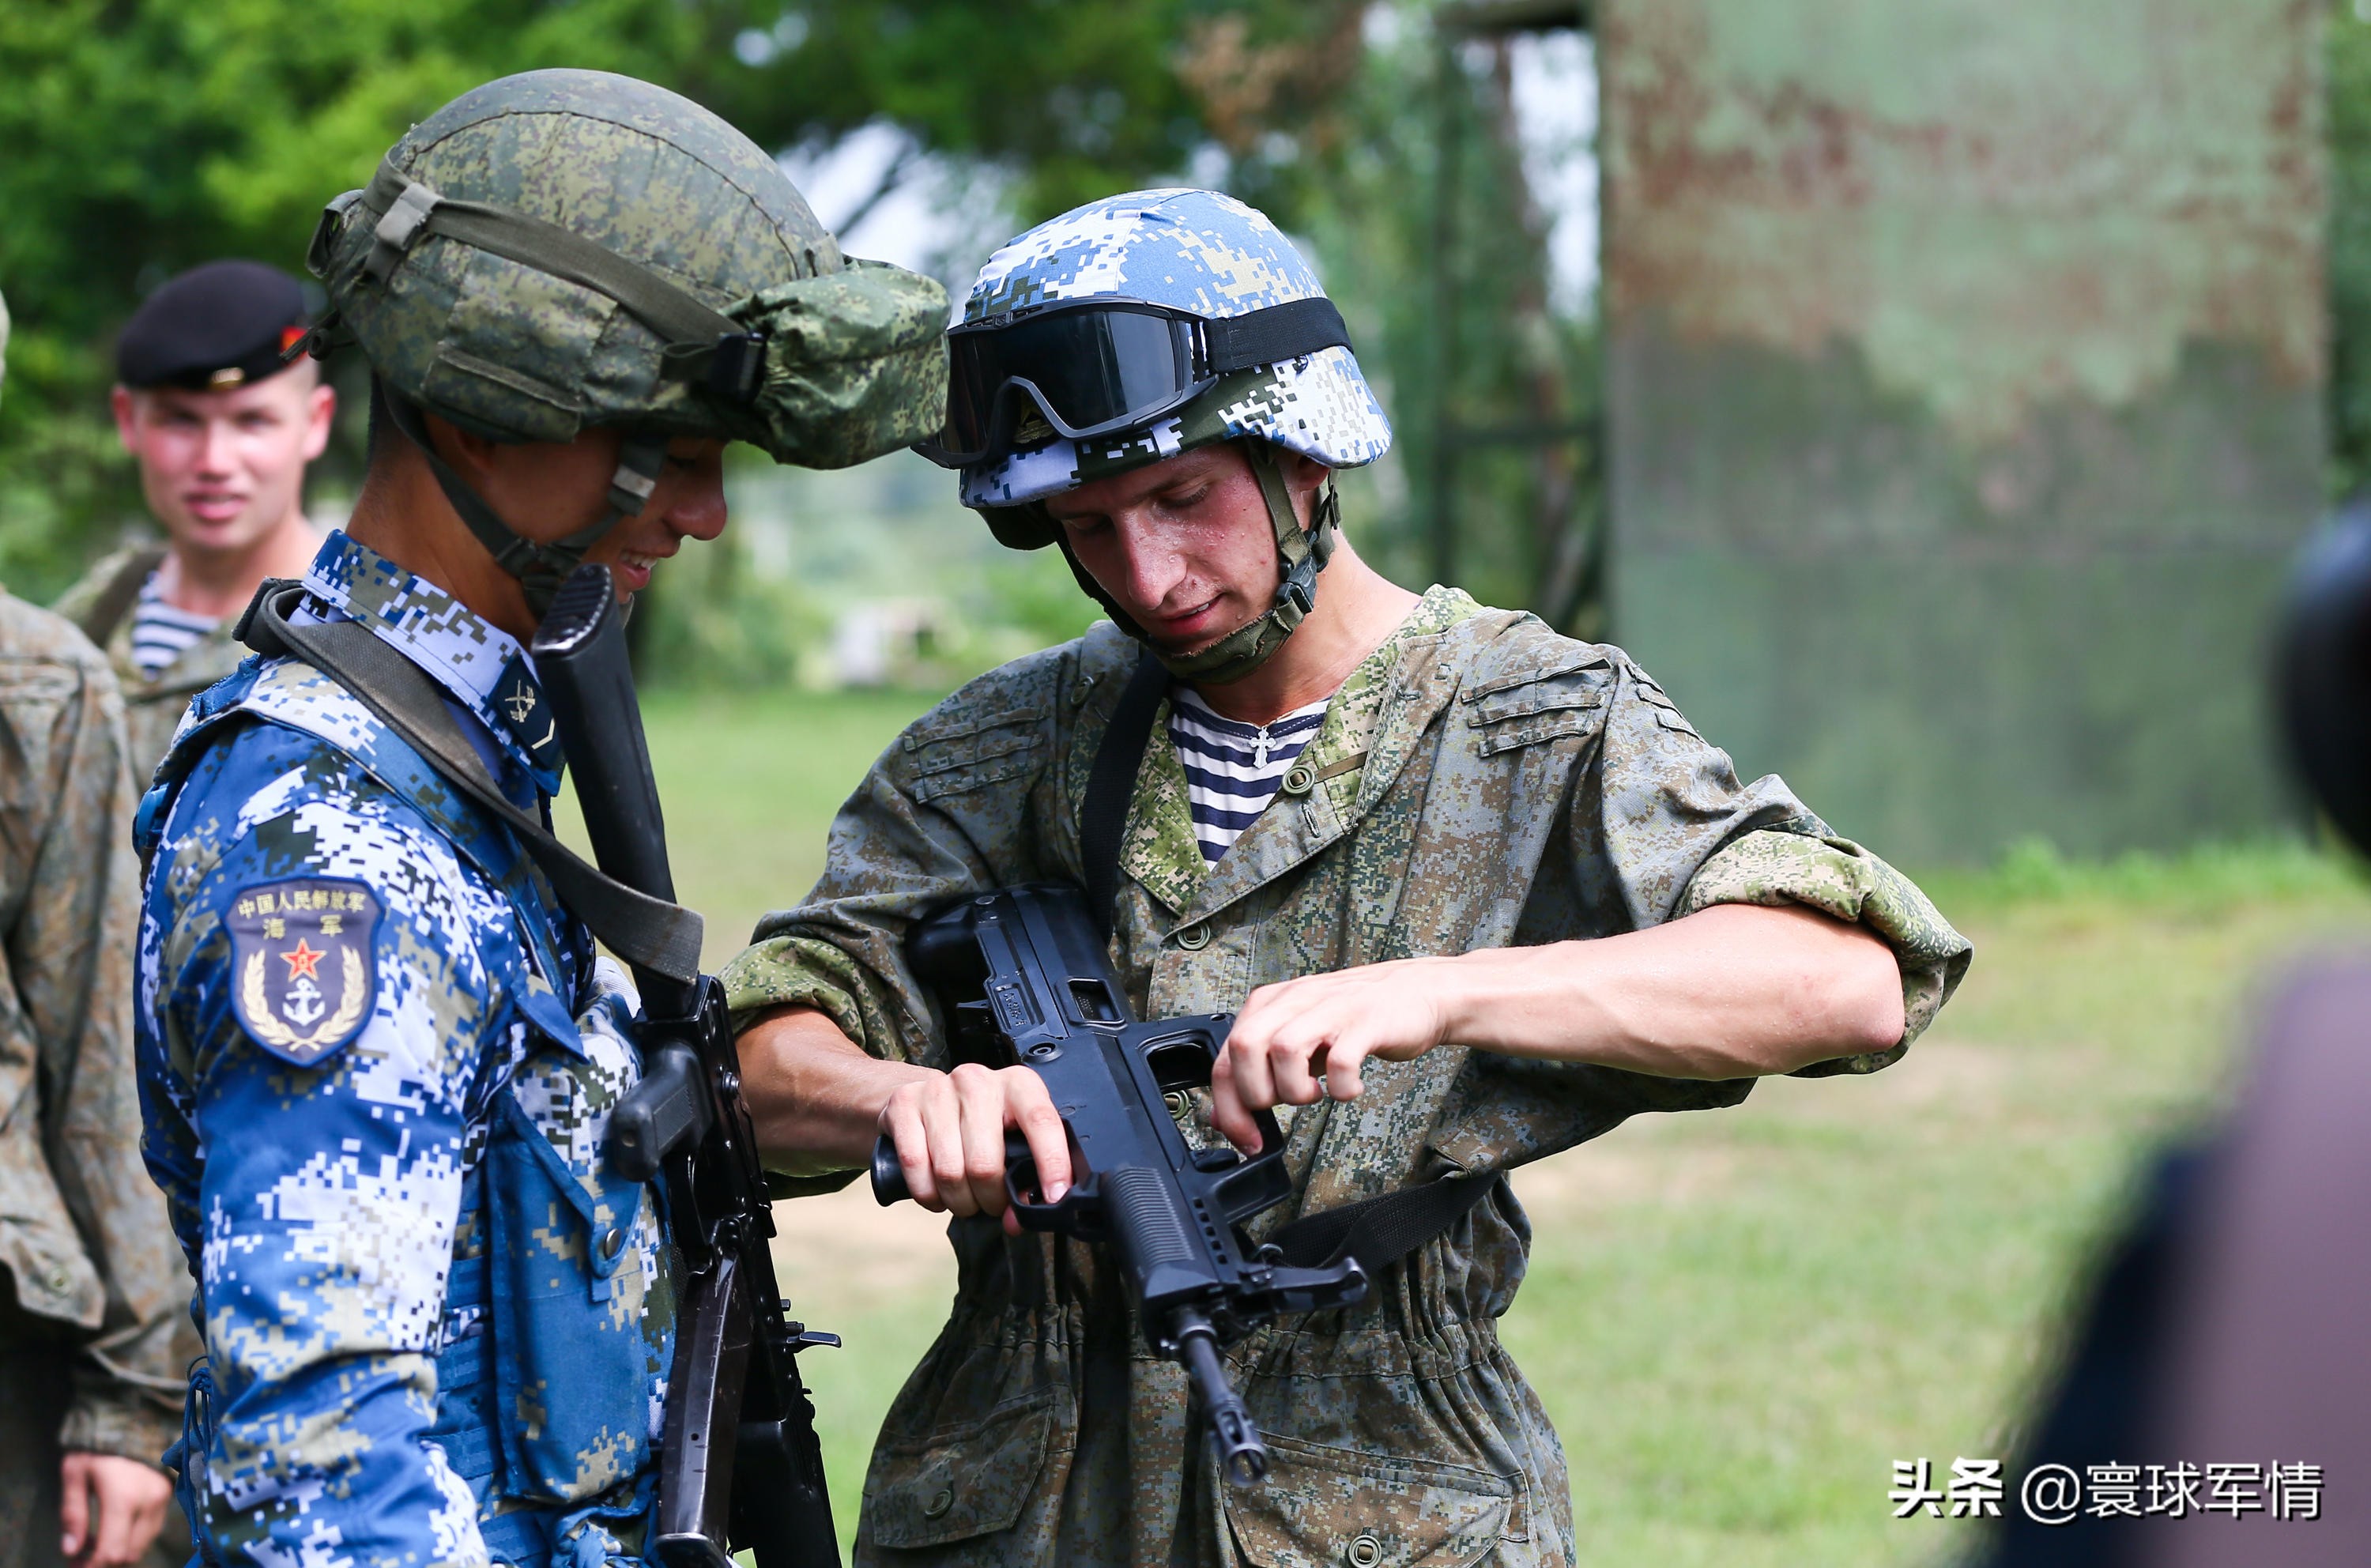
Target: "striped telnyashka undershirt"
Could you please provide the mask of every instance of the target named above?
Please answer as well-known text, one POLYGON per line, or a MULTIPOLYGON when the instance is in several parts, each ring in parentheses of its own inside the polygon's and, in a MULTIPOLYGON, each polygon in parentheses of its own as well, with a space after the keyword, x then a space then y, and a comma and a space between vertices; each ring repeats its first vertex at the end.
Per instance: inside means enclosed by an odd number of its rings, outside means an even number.
POLYGON ((152 572, 141 589, 131 625, 132 658, 137 669, 152 678, 175 662, 182 653, 215 629, 219 618, 192 613, 173 606, 162 597, 159 573, 152 572))
POLYGON ((1262 727, 1225 718, 1210 709, 1191 689, 1181 686, 1174 689, 1169 732, 1186 778, 1193 827, 1206 863, 1218 861, 1274 799, 1290 765, 1321 729, 1330 698, 1294 710, 1262 727))

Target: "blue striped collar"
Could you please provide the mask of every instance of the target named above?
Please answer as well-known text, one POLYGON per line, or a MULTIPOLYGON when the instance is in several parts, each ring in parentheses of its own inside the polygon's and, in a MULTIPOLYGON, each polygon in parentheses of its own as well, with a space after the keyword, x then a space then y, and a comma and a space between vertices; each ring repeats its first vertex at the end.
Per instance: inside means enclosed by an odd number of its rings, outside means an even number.
POLYGON ((1331 700, 1331 696, 1287 713, 1265 725, 1255 725, 1219 714, 1189 686, 1180 686, 1173 689, 1174 708, 1194 726, 1223 735, 1252 739, 1265 734, 1272 739, 1314 730, 1321 725, 1331 700))

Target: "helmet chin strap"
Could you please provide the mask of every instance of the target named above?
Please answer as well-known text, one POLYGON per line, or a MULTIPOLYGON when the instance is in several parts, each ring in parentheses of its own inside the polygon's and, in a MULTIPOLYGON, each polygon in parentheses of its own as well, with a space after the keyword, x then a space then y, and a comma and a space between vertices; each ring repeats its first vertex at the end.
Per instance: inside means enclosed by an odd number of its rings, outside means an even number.
POLYGON ((391 423, 422 453, 451 508, 503 570, 520 582, 530 612, 540 621, 563 581, 583 562, 586 552, 621 521, 640 514, 664 470, 667 438, 649 432, 627 432, 608 490, 607 511, 597 522, 552 542, 535 541, 515 533, 434 449, 420 406, 383 386, 379 391, 391 423))
POLYGON ((1338 499, 1330 476, 1313 504, 1310 528, 1302 529, 1271 444, 1255 438, 1243 444, 1275 533, 1281 578, 1272 608, 1214 643, 1189 655, 1173 656, 1154 646, 1141 627, 1124 613, 1080 563, 1064 538, 1060 547, 1081 588, 1103 606, 1121 628, 1151 647, 1162 665, 1177 679, 1203 685, 1224 685, 1245 678, 1266 663, 1313 608, 1317 576, 1332 555, 1338 527, 1338 499))

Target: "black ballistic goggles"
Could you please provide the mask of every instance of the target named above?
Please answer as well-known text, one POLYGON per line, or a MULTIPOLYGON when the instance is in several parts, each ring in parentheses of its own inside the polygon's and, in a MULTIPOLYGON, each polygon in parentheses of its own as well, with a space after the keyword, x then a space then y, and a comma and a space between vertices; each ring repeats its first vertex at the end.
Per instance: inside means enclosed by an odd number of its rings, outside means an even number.
POLYGON ((919 444, 915 449, 945 467, 977 465, 1054 438, 1086 439, 1139 427, 1181 409, 1229 373, 1306 356, 1326 348, 1351 346, 1340 312, 1321 295, 1219 320, 1146 302, 1100 297, 1031 306, 956 326, 949 330, 950 380, 947 423, 937 441, 919 444))

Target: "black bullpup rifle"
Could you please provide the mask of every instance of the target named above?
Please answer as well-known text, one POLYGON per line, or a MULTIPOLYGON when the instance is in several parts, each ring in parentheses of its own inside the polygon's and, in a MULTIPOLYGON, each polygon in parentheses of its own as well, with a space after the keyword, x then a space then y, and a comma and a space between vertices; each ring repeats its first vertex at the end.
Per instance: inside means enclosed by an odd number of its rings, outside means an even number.
MULTIPOLYGON (((1296 1268, 1275 1247, 1253 1248, 1238 1227, 1292 1195, 1280 1131, 1271 1112, 1257 1113, 1262 1151, 1247 1159, 1228 1147, 1190 1147, 1168 1107, 1178 1092, 1208 1086, 1232 1024, 1231 1014, 1136 1020, 1080 890, 1046 884, 1006 889, 970 899, 917 925, 907 948, 913 972, 937 994, 956 1061, 1029 1068, 1041 1078, 1070 1136, 1075 1182, 1058 1202, 1042 1202, 1034 1158, 1017 1134, 1007 1135, 1006 1194, 1023 1227, 1106 1244, 1119 1265, 1151 1349, 1185 1366, 1226 1476, 1243 1484, 1266 1475, 1267 1452, 1218 1354, 1280 1314, 1321 1310, 1359 1300, 1368 1279, 1356 1258, 1296 1268)), ((871 1181, 883 1205, 910 1196, 893 1145, 885 1136, 875 1146, 871 1181)))
MULTIPOLYGON (((794 1361, 800 1349, 839 1342, 789 1320, 767 1246, 775 1229, 721 983, 711 974, 686 980, 637 964, 634 972, 644 1008, 636 1031, 643 1078, 611 1112, 607 1155, 613 1169, 632 1181, 663 1177, 672 1241, 681 1249, 687 1277, 663 1430, 657 1528, 649 1551, 669 1568, 730 1568, 732 1548, 752 1549, 758 1568, 839 1568, 839 1554, 811 1405, 794 1361)), ((605 566, 586 565, 564 582, 532 644, 538 676, 552 712, 600 871, 646 897, 672 905, 674 892, 664 826, 610 574, 605 566)))

